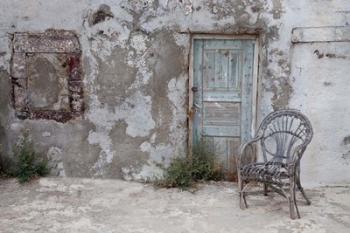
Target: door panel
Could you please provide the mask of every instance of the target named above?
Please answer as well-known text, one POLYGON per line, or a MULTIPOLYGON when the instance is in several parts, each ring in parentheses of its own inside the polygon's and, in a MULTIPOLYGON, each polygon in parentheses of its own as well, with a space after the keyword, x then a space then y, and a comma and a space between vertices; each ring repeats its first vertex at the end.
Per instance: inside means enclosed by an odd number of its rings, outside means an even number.
POLYGON ((202 134, 205 136, 217 136, 224 137, 222 136, 233 137, 240 137, 240 104, 231 102, 212 102, 204 101, 203 104, 204 109, 203 110, 203 130, 202 134))
POLYGON ((215 153, 225 170, 226 174, 232 174, 236 173, 235 160, 240 143, 250 138, 252 115, 252 99, 253 69, 255 40, 207 39, 195 39, 193 46, 193 87, 193 105, 196 110, 192 120, 193 132, 193 142, 195 143, 203 139, 209 142, 214 148, 215 153))

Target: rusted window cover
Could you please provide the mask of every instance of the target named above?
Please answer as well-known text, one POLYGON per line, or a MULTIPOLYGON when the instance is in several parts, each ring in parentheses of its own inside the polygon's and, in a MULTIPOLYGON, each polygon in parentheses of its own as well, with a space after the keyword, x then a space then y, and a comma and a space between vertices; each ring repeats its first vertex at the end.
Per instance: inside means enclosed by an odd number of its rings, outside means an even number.
POLYGON ((81 51, 78 37, 73 32, 64 30, 49 30, 43 33, 15 33, 13 39, 13 50, 11 66, 12 89, 13 105, 15 109, 17 117, 21 119, 41 119, 54 120, 60 122, 66 122, 74 118, 81 116, 84 110, 83 93, 83 84, 81 66, 81 51), (65 96, 59 96, 56 98, 65 98, 67 103, 65 108, 60 106, 56 107, 35 107, 30 98, 28 80, 29 82, 29 73, 28 69, 29 65, 30 57, 37 56, 43 56, 45 55, 53 57, 58 56, 63 65, 61 67, 63 74, 65 85, 65 96))

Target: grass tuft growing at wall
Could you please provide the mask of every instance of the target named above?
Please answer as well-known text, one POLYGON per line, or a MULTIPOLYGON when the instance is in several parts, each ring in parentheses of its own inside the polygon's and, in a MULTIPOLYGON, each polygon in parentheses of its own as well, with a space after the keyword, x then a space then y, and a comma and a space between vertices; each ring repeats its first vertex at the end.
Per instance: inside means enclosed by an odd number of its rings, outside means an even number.
POLYGON ((177 157, 172 160, 169 166, 165 170, 164 178, 156 181, 156 185, 162 187, 171 188, 176 187, 182 189, 187 189, 193 187, 194 184, 199 181, 219 180, 223 179, 224 175, 223 176, 222 168, 216 160, 214 152, 212 148, 209 144, 205 142, 194 144, 192 152, 192 156, 182 157, 177 157))
POLYGON ((14 147, 14 154, 13 156, 15 160, 15 166, 10 175, 16 177, 20 183, 27 182, 36 177, 43 176, 47 175, 49 171, 47 164, 45 160, 39 158, 39 155, 35 152, 33 144, 29 137, 28 131, 24 131, 23 135, 14 147))

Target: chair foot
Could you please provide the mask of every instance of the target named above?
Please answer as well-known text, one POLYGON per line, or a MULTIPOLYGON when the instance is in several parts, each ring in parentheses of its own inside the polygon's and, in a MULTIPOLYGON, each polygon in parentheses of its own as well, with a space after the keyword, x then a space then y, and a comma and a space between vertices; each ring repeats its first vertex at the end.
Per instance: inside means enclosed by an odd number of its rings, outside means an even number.
POLYGON ((299 189, 302 195, 306 202, 306 205, 311 205, 311 201, 310 201, 302 187, 299 187, 299 189))
POLYGON ((296 200, 296 186, 294 182, 293 181, 290 188, 290 192, 288 198, 290 213, 290 215, 291 219, 295 219, 300 218, 300 214, 298 208, 296 200))
POLYGON ((239 190, 239 196, 240 200, 239 201, 240 207, 242 210, 248 208, 247 202, 246 199, 246 195, 244 191, 243 192, 244 188, 244 183, 245 183, 244 181, 240 179, 240 176, 238 180, 239 190))
POLYGON ((246 199, 244 192, 240 192, 240 208, 243 210, 247 208, 248 208, 247 202, 246 199))
POLYGON ((243 197, 245 208, 248 208, 248 205, 246 199, 246 195, 247 194, 243 193, 243 197))
POLYGON ((296 181, 296 185, 299 190, 301 193, 306 202, 306 205, 311 205, 311 201, 310 200, 307 196, 301 184, 300 175, 300 169, 299 169, 297 174, 296 181))
POLYGON ((267 196, 268 196, 268 185, 266 184, 264 184, 264 195, 267 196))
POLYGON ((300 219, 300 214, 297 206, 295 202, 292 197, 288 197, 289 210, 290 214, 290 218, 294 220, 296 219, 300 219))

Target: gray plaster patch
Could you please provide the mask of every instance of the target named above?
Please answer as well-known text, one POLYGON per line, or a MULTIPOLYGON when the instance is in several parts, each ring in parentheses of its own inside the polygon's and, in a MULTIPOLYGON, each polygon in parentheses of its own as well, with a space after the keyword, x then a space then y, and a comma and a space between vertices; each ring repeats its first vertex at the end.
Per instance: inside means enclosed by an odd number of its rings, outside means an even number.
POLYGON ((122 121, 126 122, 127 125, 125 133, 132 137, 144 137, 149 135, 151 130, 156 126, 151 114, 151 98, 148 96, 143 96, 139 91, 125 100, 122 104, 116 107, 111 111, 106 107, 94 110, 89 112, 88 115, 89 120, 96 125, 97 129, 96 131, 90 131, 88 138, 88 142, 93 145, 95 144, 100 146, 102 150, 100 153, 99 158, 96 162, 93 168, 98 176, 103 175, 99 173, 107 172, 102 168, 111 164, 115 155, 112 144, 112 139, 108 136, 113 127, 117 122, 122 121))
POLYGON ((264 83, 265 90, 272 92, 271 103, 273 109, 276 110, 288 107, 290 99, 293 93, 293 80, 290 76, 291 71, 290 66, 290 60, 287 55, 285 51, 275 48, 270 50, 269 54, 269 58, 268 62, 273 62, 276 64, 274 69, 267 69, 265 77, 266 81, 264 83))
POLYGON ((27 56, 28 84, 29 104, 33 107, 38 109, 69 110, 69 102, 68 79, 66 70, 63 66, 67 59, 63 57, 63 58, 59 59, 63 55, 47 54, 34 54, 31 56, 27 56))

